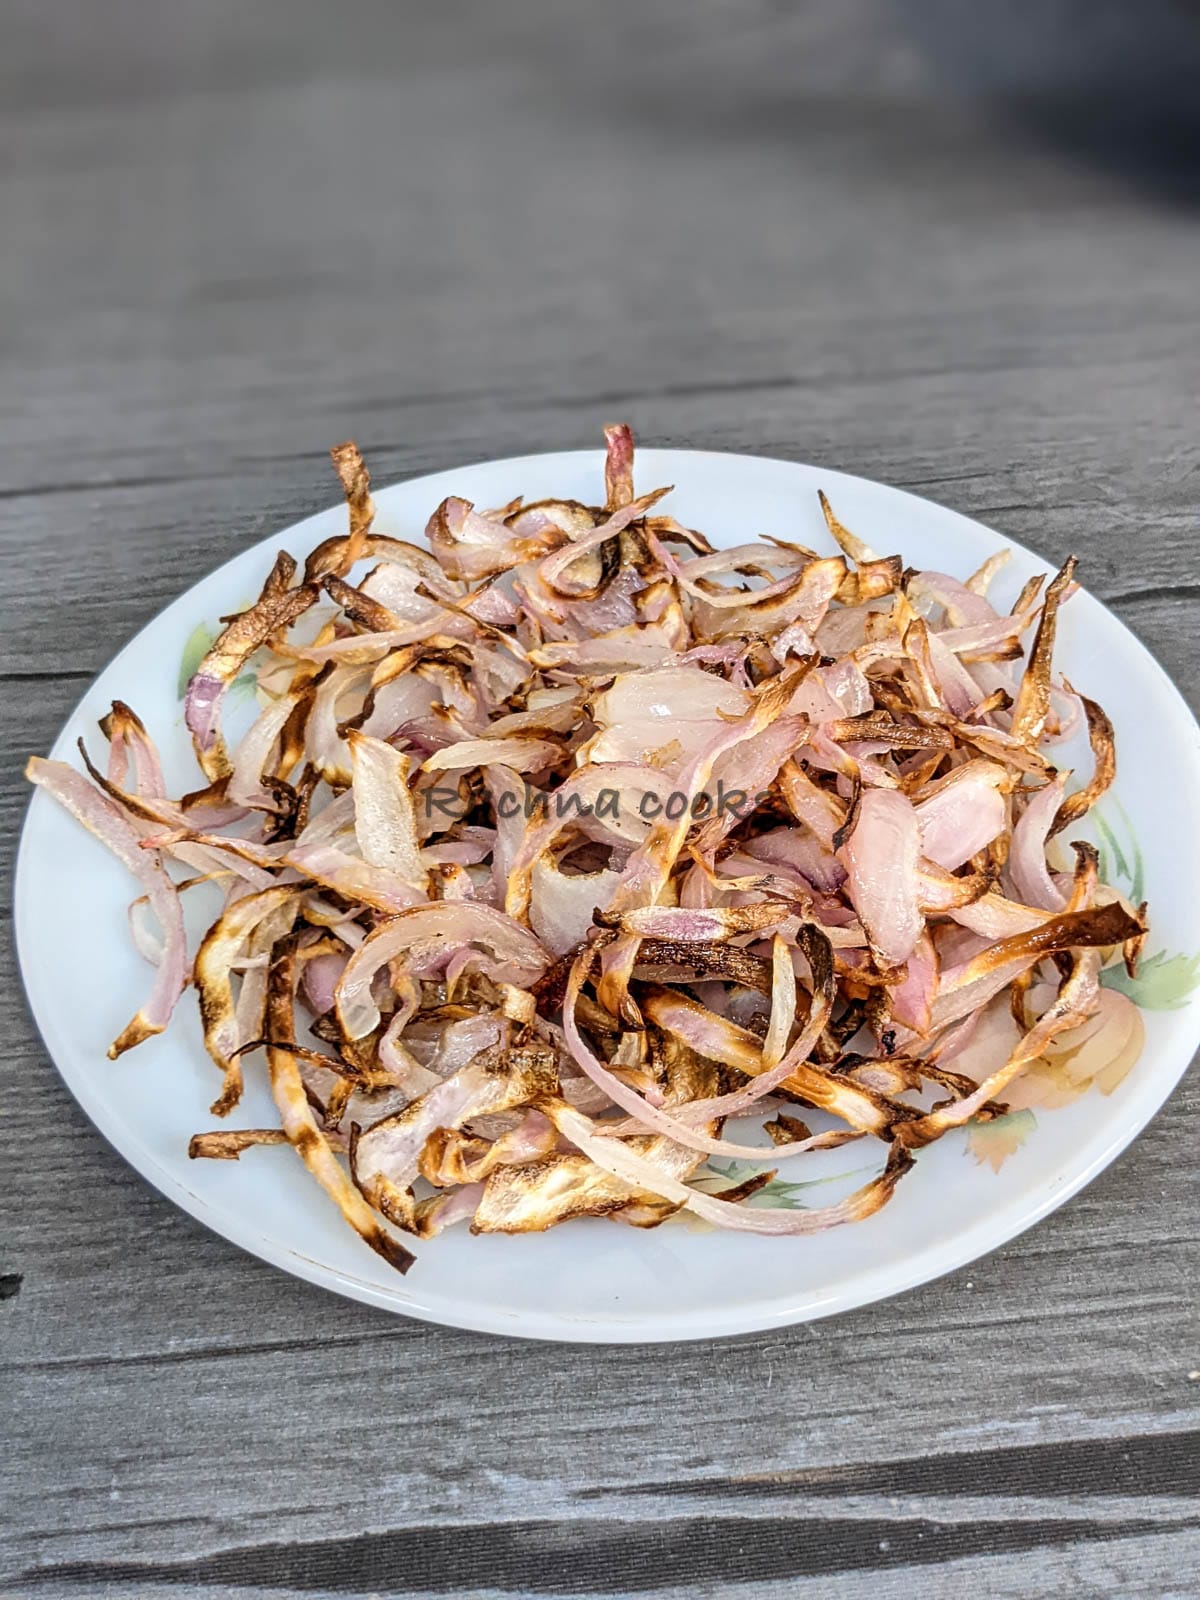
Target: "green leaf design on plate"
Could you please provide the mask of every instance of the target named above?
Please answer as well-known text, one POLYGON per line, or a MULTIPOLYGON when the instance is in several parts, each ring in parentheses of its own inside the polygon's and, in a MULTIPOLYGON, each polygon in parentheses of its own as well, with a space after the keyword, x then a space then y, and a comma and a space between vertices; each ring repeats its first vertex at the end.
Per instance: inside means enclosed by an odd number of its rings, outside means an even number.
MULTIPOLYGON (((865 1167, 849 1172, 832 1174, 821 1178, 798 1182, 773 1179, 743 1203, 749 1206, 773 1206, 788 1209, 809 1209, 799 1197, 801 1192, 819 1186, 857 1177, 875 1170, 865 1167)), ((701 1171, 696 1187, 719 1198, 723 1188, 741 1185, 762 1169, 753 1163, 732 1161, 722 1166, 710 1161, 701 1171), (723 1180, 720 1188, 713 1187, 708 1180, 715 1178, 723 1180)))
MULTIPOLYGON (((1160 951, 1139 960, 1137 976, 1132 979, 1120 962, 1109 966, 1100 975, 1101 984, 1123 994, 1144 1010, 1175 1010, 1184 1006, 1200 982, 1200 956, 1160 951)), ((1145 874, 1143 857, 1132 822, 1119 802, 1111 798, 1105 802, 1104 812, 1097 810, 1092 815, 1100 843, 1100 872, 1104 881, 1122 889, 1133 904, 1140 904, 1145 897, 1145 874)))
POLYGON ((1100 981, 1105 986, 1123 993, 1142 1009, 1165 1011, 1183 1008, 1200 981, 1200 955, 1169 954, 1161 951, 1139 961, 1136 978, 1130 978, 1123 965, 1115 965, 1101 972, 1100 981))
POLYGON ((195 673, 201 661, 217 637, 217 633, 205 623, 200 623, 195 627, 185 643, 180 660, 178 683, 178 695, 182 698, 186 693, 188 684, 195 673))
POLYGON ((1136 907, 1146 898, 1146 867, 1142 861, 1142 851, 1128 814, 1120 800, 1109 800, 1105 808, 1118 814, 1123 835, 1118 835, 1113 822, 1101 811, 1091 812, 1099 837, 1099 869, 1105 882, 1122 888, 1136 907))
POLYGON ((235 704, 241 701, 254 697, 257 689, 257 680, 254 672, 245 672, 233 681, 228 692, 230 701, 235 704))
MULTIPOLYGON (((181 655, 177 687, 178 696, 182 699, 186 694, 188 685, 203 659, 217 638, 220 630, 201 622, 193 630, 186 641, 181 655)), ((228 691, 232 704, 252 697, 258 686, 254 670, 247 670, 234 680, 228 691)))
POLYGON ((1100 874, 1104 881, 1115 886, 1122 882, 1132 903, 1139 905, 1144 898, 1144 863, 1140 847, 1128 815, 1118 801, 1112 799, 1108 804, 1120 817, 1124 835, 1123 844, 1112 823, 1099 811, 1093 812, 1094 823, 1100 836, 1100 874))

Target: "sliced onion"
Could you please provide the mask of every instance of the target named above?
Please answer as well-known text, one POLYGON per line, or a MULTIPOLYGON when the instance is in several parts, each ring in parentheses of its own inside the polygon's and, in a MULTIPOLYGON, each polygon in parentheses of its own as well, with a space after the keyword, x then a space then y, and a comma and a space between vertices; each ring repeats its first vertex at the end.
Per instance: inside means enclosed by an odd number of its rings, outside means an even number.
POLYGON ((857 821, 837 855, 847 872, 847 893, 866 931, 879 960, 886 966, 898 966, 909 957, 923 929, 917 871, 921 845, 918 817, 908 798, 898 793, 873 788, 862 793, 857 821))
MULTIPOLYGON (((710 736, 724 718, 745 714, 750 696, 722 679, 697 667, 676 666, 656 671, 645 671, 619 675, 611 687, 593 700, 592 715, 599 729, 621 733, 620 750, 654 751, 673 738, 694 747, 710 736), (693 724, 695 731, 690 737, 682 732, 681 724, 693 724)), ((612 760, 607 745, 592 751, 592 761, 612 760)))
POLYGON ((141 721, 123 701, 115 700, 106 723, 110 741, 109 780, 115 787, 126 785, 128 772, 132 768, 134 793, 144 799, 161 801, 167 797, 159 753, 141 721))
POLYGON ((287 863, 304 876, 346 898, 385 912, 400 912, 420 903, 421 894, 405 877, 393 869, 369 863, 329 845, 299 844, 287 854, 287 863))
POLYGON ((265 921, 271 922, 272 944, 289 932, 295 918, 299 889, 290 885, 270 888, 234 901, 209 930, 198 951, 195 962, 195 980, 199 999, 205 1046, 224 1079, 220 1096, 211 1108, 214 1115, 225 1116, 238 1103, 242 1092, 242 1066, 239 1051, 248 1041, 241 1031, 232 989, 232 965, 242 953, 255 930, 265 921))
POLYGON ((388 870, 423 894, 427 889, 428 875, 418 842, 416 820, 409 784, 410 763, 407 757, 384 742, 357 731, 347 734, 353 765, 354 822, 356 839, 365 863, 388 870))
POLYGON ((561 755, 561 748, 557 743, 542 739, 513 737, 508 738, 461 740, 429 755, 422 764, 426 772, 462 770, 499 763, 516 772, 536 772, 553 763, 561 755))
POLYGON ((1008 783, 1007 774, 997 763, 975 759, 956 769, 932 788, 916 807, 922 854, 949 870, 955 870, 993 841, 1007 827, 1007 809, 1003 792, 1008 783))
POLYGON ((1042 1053, 1058 1034, 1083 1022, 1092 1014, 1098 1003, 1101 955, 1096 949, 1086 949, 1075 957, 1072 970, 1054 1003, 1026 1035, 1004 1063, 987 1077, 975 1092, 951 1104, 942 1106, 917 1119, 897 1125, 896 1136, 909 1148, 919 1148, 950 1128, 962 1126, 999 1095, 1011 1080, 1042 1053))
POLYGON ((178 894, 156 854, 144 850, 138 837, 112 802, 97 790, 81 775, 63 763, 32 757, 25 770, 29 780, 46 790, 115 855, 144 886, 162 931, 162 955, 149 998, 108 1048, 110 1060, 165 1029, 186 982, 187 960, 183 915, 178 894))
POLYGON ((257 603, 231 621, 206 653, 189 682, 185 700, 185 717, 201 767, 212 780, 229 774, 230 765, 220 725, 221 706, 228 688, 257 649, 274 635, 287 628, 314 603, 317 591, 306 584, 294 589, 286 587, 295 568, 289 557, 280 556, 257 603))
POLYGON ((270 759, 288 721, 302 698, 298 695, 286 695, 265 707, 237 748, 226 792, 229 799, 235 806, 258 807, 274 803, 264 787, 263 778, 270 759))
MULTIPOLYGON (((775 1236, 816 1233, 845 1222, 861 1220, 875 1212, 889 1199, 899 1178, 912 1166, 911 1158, 899 1144, 892 1147, 884 1172, 837 1205, 815 1210, 802 1210, 745 1206, 704 1193, 675 1179, 621 1141, 600 1136, 594 1122, 565 1104, 546 1107, 546 1112, 560 1132, 604 1170, 640 1189, 645 1189, 675 1201, 707 1221, 729 1229, 775 1236)), ((787 1153, 789 1146, 774 1151, 775 1158, 787 1153)))
POLYGON ((520 562, 545 553, 563 542, 564 534, 553 524, 545 521, 537 533, 518 536, 501 521, 480 515, 468 501, 452 496, 443 501, 427 525, 426 534, 436 557, 449 576, 473 581, 508 571, 520 562))
POLYGON ((689 943, 722 943, 740 934, 764 931, 778 926, 788 918, 787 906, 767 902, 736 906, 696 909, 654 906, 635 909, 618 915, 616 921, 621 930, 644 938, 689 943))
POLYGON ((355 1185, 383 1215, 401 1226, 411 1226, 413 1214, 411 1186, 418 1174, 420 1155, 428 1137, 438 1129, 459 1127, 470 1119, 524 1103, 539 1086, 538 1070, 498 1072, 494 1065, 477 1059, 464 1066, 402 1110, 379 1121, 361 1134, 352 1146, 352 1169, 355 1185))
POLYGON ((1053 911, 1061 910, 1066 904, 1066 897, 1056 885, 1047 868, 1045 854, 1046 844, 1062 802, 1069 773, 1061 773, 1028 801, 1013 831, 1008 870, 1017 895, 1026 903, 1053 911))
POLYGON ((470 965, 499 981, 525 984, 537 978, 549 964, 549 956, 531 933, 500 911, 481 904, 454 903, 416 906, 391 918, 367 938, 349 961, 337 990, 337 1013, 344 1032, 352 1039, 362 1038, 378 1025, 379 1011, 371 992, 373 980, 381 969, 398 957, 415 976, 426 977, 444 972, 454 957, 462 952, 470 965))
POLYGON ((918 940, 906 963, 906 972, 903 981, 889 990, 891 1015, 895 1020, 918 1035, 927 1035, 932 1025, 932 1005, 936 993, 939 973, 938 955, 928 931, 924 931, 918 940))
POLYGON ((292 1005, 294 974, 294 951, 285 951, 272 967, 268 1013, 273 1047, 268 1050, 271 1087, 284 1133, 313 1175, 362 1239, 401 1273, 407 1271, 414 1259, 412 1252, 382 1226, 340 1164, 325 1133, 317 1124, 295 1056, 286 1046, 293 1044, 292 1005))
POLYGON ((573 827, 593 838, 637 844, 645 838, 651 825, 650 820, 664 805, 674 786, 664 775, 629 763, 585 766, 550 794, 522 795, 512 786, 504 791, 510 797, 504 806, 497 799, 498 813, 502 827, 527 815, 522 840, 510 862, 506 887, 506 910, 511 917, 527 916, 534 863, 566 828, 573 827))
POLYGON ((589 873, 568 875, 560 870, 546 853, 537 857, 532 868, 529 923, 540 941, 554 956, 561 956, 578 947, 591 929, 596 911, 607 905, 620 879, 620 873, 610 869, 589 873))

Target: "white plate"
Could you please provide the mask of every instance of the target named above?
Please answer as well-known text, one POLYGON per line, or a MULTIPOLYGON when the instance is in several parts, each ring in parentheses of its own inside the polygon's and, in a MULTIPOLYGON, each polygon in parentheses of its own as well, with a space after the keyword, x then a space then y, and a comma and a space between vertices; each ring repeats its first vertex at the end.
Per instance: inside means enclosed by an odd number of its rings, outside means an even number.
MULTIPOLYGON (((578 1341, 645 1341, 732 1334, 810 1319, 878 1300, 967 1263, 1013 1237, 1061 1204, 1104 1168, 1152 1117, 1185 1071, 1200 1031, 1200 994, 1189 991, 1200 897, 1200 838, 1193 815, 1200 788, 1200 732, 1174 687, 1142 645, 1094 599, 1082 592, 1064 609, 1056 661, 1076 685, 1102 702, 1116 724, 1121 776, 1102 809, 1131 869, 1139 840, 1153 924, 1146 994, 1177 1008, 1147 1010, 1143 1057, 1111 1096, 1094 1090, 1061 1109, 1024 1115, 988 1137, 954 1133, 928 1149, 889 1205, 870 1220, 813 1237, 775 1239, 692 1229, 676 1221, 648 1232, 589 1218, 536 1236, 474 1238, 456 1229, 421 1247, 417 1265, 402 1279, 359 1241, 287 1149, 252 1150, 238 1162, 189 1162, 185 1149, 191 1133, 209 1126, 215 1072, 202 1047, 193 998, 186 994, 169 1031, 112 1064, 104 1051, 147 989, 148 969, 131 950, 125 921, 131 886, 118 864, 43 793, 34 795, 24 830, 16 878, 16 921, 21 965, 34 1015, 61 1075, 95 1125, 145 1178, 214 1231, 289 1272, 374 1305, 437 1322, 485 1331, 578 1341)), ((815 490, 824 486, 842 520, 881 551, 901 553, 908 564, 966 576, 1005 540, 962 515, 885 486, 800 464, 714 453, 644 450, 637 457, 638 489, 675 484, 665 507, 722 545, 769 533, 828 549, 815 490)), ((78 735, 99 745, 96 722, 116 696, 133 704, 159 741, 173 793, 197 784, 176 690, 181 655, 194 629, 246 604, 282 547, 300 556, 345 524, 340 505, 247 550, 172 604, 133 640, 89 689, 55 745, 54 756, 73 762, 78 735)), ((450 492, 492 506, 518 495, 601 498, 602 456, 576 451, 471 466, 389 488, 378 494, 377 530, 419 541, 431 509, 450 492)), ((996 590, 1006 605, 1043 562, 1016 546, 996 590)), ((275 1121, 267 1090, 253 1072, 238 1127, 275 1121)), ((811 1197, 818 1205, 844 1191, 830 1184, 811 1197)))

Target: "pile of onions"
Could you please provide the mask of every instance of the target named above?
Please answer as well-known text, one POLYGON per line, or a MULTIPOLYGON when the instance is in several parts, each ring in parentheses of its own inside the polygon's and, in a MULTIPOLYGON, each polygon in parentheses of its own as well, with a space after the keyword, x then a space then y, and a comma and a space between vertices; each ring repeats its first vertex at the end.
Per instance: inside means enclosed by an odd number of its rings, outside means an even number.
POLYGON ((1146 933, 1146 915, 1099 881, 1096 851, 1078 842, 1070 871, 1054 837, 1082 818, 1115 776, 1112 729, 1101 708, 1052 674, 1057 614, 1074 590, 1073 560, 1046 586, 1033 580, 1006 614, 987 599, 1002 558, 963 579, 879 556, 822 504, 835 554, 776 538, 719 551, 660 507, 665 488, 635 497, 631 430, 608 428, 603 505, 540 499, 483 511, 453 496, 432 513, 425 548, 376 532, 367 470, 352 443, 332 452, 348 503, 348 530, 296 561, 281 553, 255 603, 227 624, 190 679, 184 712, 203 779, 191 794, 169 797, 153 739, 122 702, 103 720, 104 760, 80 746, 87 773, 34 757, 28 773, 123 861, 142 886, 130 916, 136 950, 157 969, 147 1000, 109 1049, 113 1058, 163 1029, 189 982, 197 992, 219 1119, 237 1110, 246 1072, 267 1071, 280 1126, 197 1133, 191 1154, 234 1159, 252 1145, 290 1143, 363 1239, 402 1271, 413 1261, 408 1242, 462 1221, 477 1231, 527 1231, 585 1214, 651 1226, 682 1210, 723 1228, 794 1235, 869 1216, 887 1201, 920 1147, 971 1120, 997 1117, 1024 1068, 1085 1053, 1097 1081, 1133 1048, 1128 1007, 1104 1005, 1100 968, 1122 957, 1132 970, 1146 933), (855 1140, 879 1147, 878 1174, 839 1203, 814 1211, 750 1202, 780 1167, 803 1172, 805 1155, 855 1140), (201 881, 221 887, 224 905, 196 950, 188 952, 180 897, 201 881), (225 731, 226 691, 246 671, 257 680, 257 717, 238 741, 225 731), (1075 788, 1047 751, 1085 720, 1094 759, 1075 788), (720 1190, 705 1164, 714 1155, 750 1163, 755 1176, 720 1190))

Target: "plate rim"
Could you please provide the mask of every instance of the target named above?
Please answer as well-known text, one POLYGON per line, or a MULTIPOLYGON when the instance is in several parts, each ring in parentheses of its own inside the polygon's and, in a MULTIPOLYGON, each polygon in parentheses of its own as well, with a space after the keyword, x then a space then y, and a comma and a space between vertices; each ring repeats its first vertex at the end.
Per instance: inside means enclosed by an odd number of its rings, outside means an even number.
MULTIPOLYGON (((56 1074, 95 1129, 136 1174, 182 1210, 230 1244, 298 1278, 357 1301, 432 1324, 491 1334, 566 1343, 649 1344, 743 1335, 816 1320, 888 1299, 982 1259, 1028 1230, 1081 1191, 1120 1156, 1158 1114, 1187 1071, 1200 1040, 1180 1047, 1180 1058, 1133 1085, 1138 1107, 1082 1168, 1044 1184, 1022 1204, 1015 1201, 999 1216, 978 1221, 946 1242, 904 1254, 881 1266, 866 1268, 821 1299, 806 1291, 799 1303, 753 1301, 625 1321, 613 1314, 481 1310, 467 1302, 451 1308, 421 1300, 419 1283, 405 1278, 403 1295, 305 1255, 246 1222, 234 1211, 196 1192, 141 1143, 136 1127, 113 1113, 84 1070, 73 1074, 61 1062, 73 1054, 62 1041, 56 1050, 54 1016, 35 997, 27 952, 36 866, 30 841, 31 819, 52 800, 36 789, 26 804, 13 877, 14 944, 28 1011, 56 1074)), ((1046 558, 963 511, 902 487, 816 463, 754 452, 647 447, 637 450, 640 466, 682 457, 716 464, 732 460, 799 469, 837 481, 862 484, 959 520, 1048 570, 1046 558)), ((60 758, 68 730, 102 678, 120 665, 147 632, 195 592, 258 552, 294 538, 308 525, 339 507, 336 501, 249 544, 175 595, 133 634, 84 687, 57 734, 50 754, 60 758)), ((587 448, 479 460, 406 476, 376 487, 376 495, 477 470, 535 471, 539 463, 581 468, 602 463, 603 451, 587 448)), ((1181 692, 1152 651, 1099 597, 1086 591, 1152 673, 1160 695, 1191 740, 1193 759, 1200 763, 1200 727, 1181 692)))

